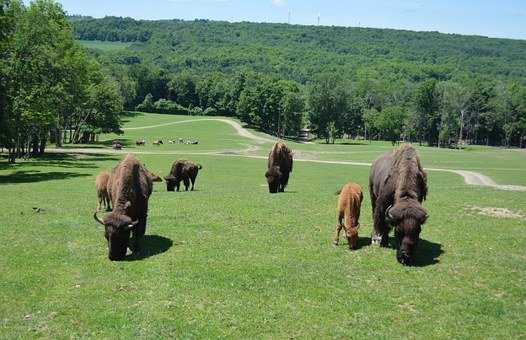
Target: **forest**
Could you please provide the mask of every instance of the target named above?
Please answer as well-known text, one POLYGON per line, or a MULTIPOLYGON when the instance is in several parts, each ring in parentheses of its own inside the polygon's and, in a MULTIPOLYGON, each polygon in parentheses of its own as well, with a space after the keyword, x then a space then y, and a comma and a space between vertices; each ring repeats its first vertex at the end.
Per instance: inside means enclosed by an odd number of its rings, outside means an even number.
POLYGON ((91 53, 119 83, 126 108, 153 112, 186 114, 235 116, 253 126, 276 135, 294 137, 300 128, 309 127, 329 143, 340 137, 416 141, 430 145, 450 147, 463 143, 524 147, 526 141, 526 41, 399 30, 256 23, 232 23, 203 20, 187 21, 178 20, 146 21, 114 17, 99 18, 70 17, 77 39, 88 40, 132 42, 129 48, 112 51, 91 49, 91 53))
POLYGON ((23 156, 43 153, 47 143, 92 143, 100 133, 120 131, 120 116, 124 109, 173 114, 233 116, 255 128, 282 137, 296 137, 300 128, 309 128, 320 138, 332 143, 339 138, 351 138, 413 141, 441 147, 457 147, 464 143, 521 147, 526 146, 526 41, 400 30, 256 23, 233 23, 202 20, 189 21, 175 20, 150 21, 116 17, 94 18, 68 15, 56 1, 36 0, 27 5, 18 0, 0 0, 0 147, 7 149, 11 161, 23 156), (124 47, 112 49, 108 42, 122 42, 124 47), (90 41, 89 48, 82 46, 81 41, 90 41), (95 48, 98 43, 106 45, 104 49, 95 48))

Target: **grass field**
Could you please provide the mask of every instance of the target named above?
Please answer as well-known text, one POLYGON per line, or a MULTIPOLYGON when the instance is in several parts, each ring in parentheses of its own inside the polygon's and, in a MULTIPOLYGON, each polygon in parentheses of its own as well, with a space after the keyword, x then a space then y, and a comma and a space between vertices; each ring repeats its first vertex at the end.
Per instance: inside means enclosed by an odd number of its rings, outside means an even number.
MULTIPOLYGON (((91 219, 96 203, 94 180, 99 170, 113 167, 122 154, 53 155, 12 165, 0 161, 0 190, 2 230, 0 237, 0 338, 139 337, 219 338, 364 338, 522 338, 526 336, 526 255, 524 251, 526 220, 526 193, 464 185, 462 177, 442 172, 429 172, 429 196, 425 204, 431 217, 425 225, 415 267, 403 267, 396 262, 395 250, 370 247, 371 217, 367 188, 368 167, 304 162, 296 162, 286 194, 268 195, 264 177, 266 160, 247 158, 241 151, 256 143, 237 134, 233 127, 220 122, 198 121, 141 130, 127 130, 120 138, 152 170, 165 176, 173 160, 184 156, 202 164, 195 192, 167 193, 163 183, 156 183, 151 199, 144 255, 121 262, 109 262, 102 229, 91 219), (359 250, 348 251, 344 240, 338 249, 329 245, 335 224, 336 189, 350 179, 362 185, 366 194, 362 209, 359 250), (200 145, 133 146, 135 138, 199 138, 200 145), (502 218, 482 215, 470 207, 510 209, 524 217, 502 218), (213 155, 208 151, 227 152, 213 155)), ((420 152, 425 166, 461 169, 476 169, 506 184, 525 184, 526 153, 487 148, 471 148, 461 151, 421 148, 420 152)), ((300 144, 290 143, 295 152, 318 159, 370 161, 391 147, 387 144, 341 145, 300 144)), ((139 114, 127 117, 126 129, 198 118, 139 114)), ((265 155, 272 143, 263 143, 250 150, 250 155, 265 155)), ((108 134, 94 150, 105 149, 114 136, 108 134)))

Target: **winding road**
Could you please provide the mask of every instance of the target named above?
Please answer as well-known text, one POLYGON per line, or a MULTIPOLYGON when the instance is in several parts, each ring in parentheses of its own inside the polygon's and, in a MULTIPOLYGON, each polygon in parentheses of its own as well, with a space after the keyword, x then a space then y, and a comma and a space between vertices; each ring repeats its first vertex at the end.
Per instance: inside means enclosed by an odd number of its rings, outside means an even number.
MULTIPOLYGON (((228 124, 234 128, 239 135, 255 142, 260 145, 266 143, 273 143, 277 141, 277 138, 267 138, 257 135, 246 129, 240 124, 233 120, 222 118, 205 118, 203 119, 193 119, 139 127, 123 128, 124 131, 139 130, 149 129, 173 125, 204 121, 218 121, 228 124)), ((463 177, 466 184, 471 185, 489 187, 501 190, 526 192, 526 186, 510 185, 502 185, 495 182, 489 177, 473 171, 435 168, 426 168, 427 171, 436 171, 453 173, 463 177)), ((267 156, 251 155, 250 153, 257 151, 260 147, 252 145, 247 150, 231 151, 195 152, 168 151, 164 152, 160 151, 141 151, 133 150, 137 154, 170 155, 203 155, 233 157, 240 157, 260 159, 267 159, 267 156)), ((126 149, 118 151, 111 149, 71 148, 66 149, 62 148, 56 148, 54 149, 47 149, 46 152, 55 153, 103 154, 112 154, 127 153, 126 149)), ((295 158, 295 161, 328 164, 332 164, 362 166, 371 166, 372 163, 344 161, 332 161, 320 160, 309 158, 295 158)))

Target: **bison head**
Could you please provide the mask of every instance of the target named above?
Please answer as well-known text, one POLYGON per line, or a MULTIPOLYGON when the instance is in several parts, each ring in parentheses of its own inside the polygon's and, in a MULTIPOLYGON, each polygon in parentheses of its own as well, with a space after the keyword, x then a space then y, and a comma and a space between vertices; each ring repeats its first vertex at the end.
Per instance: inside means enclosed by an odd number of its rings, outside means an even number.
POLYGON ((175 177, 171 175, 164 177, 166 183, 167 191, 175 191, 176 183, 177 182, 176 177, 175 177))
POLYGON ((101 221, 98 217, 96 211, 94 214, 94 219, 105 227, 105 237, 108 242, 108 249, 109 251, 108 256, 111 261, 119 261, 125 258, 130 236, 130 233, 138 223, 138 221, 133 221, 127 216, 123 214, 118 214, 114 212, 108 213, 101 221))
POLYGON ((397 249, 397 259, 401 264, 408 265, 412 265, 414 261, 414 256, 419 240, 419 235, 421 231, 421 227, 426 221, 428 216, 426 211, 417 200, 404 198, 402 199, 393 206, 388 208, 386 212, 386 216, 389 223, 395 226, 395 234, 397 249))
POLYGON ((282 175, 281 171, 280 171, 279 167, 275 166, 274 166, 270 168, 269 168, 265 174, 266 179, 268 184, 270 194, 271 193, 277 193, 279 189, 280 182, 282 175))

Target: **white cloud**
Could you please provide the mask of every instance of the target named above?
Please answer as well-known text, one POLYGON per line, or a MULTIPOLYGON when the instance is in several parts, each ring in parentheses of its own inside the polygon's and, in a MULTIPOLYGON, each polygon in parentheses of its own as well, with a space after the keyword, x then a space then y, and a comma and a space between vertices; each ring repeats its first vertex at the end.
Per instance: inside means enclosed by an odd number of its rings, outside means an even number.
POLYGON ((286 0, 272 0, 272 4, 275 6, 280 7, 285 6, 287 2, 286 0))

